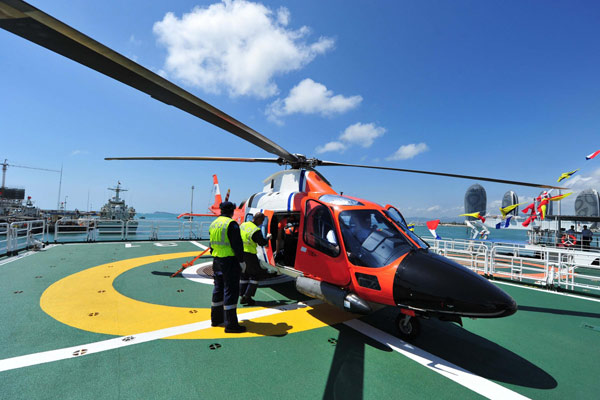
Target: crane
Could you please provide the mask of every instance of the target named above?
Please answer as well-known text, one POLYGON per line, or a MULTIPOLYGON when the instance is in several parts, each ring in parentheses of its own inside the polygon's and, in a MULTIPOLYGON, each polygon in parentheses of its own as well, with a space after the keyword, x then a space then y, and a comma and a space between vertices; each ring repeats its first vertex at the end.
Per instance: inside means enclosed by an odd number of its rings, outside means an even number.
POLYGON ((5 184, 6 172, 9 166, 12 167, 39 170, 52 172, 56 172, 60 173, 59 192, 58 198, 60 202, 60 195, 62 180, 62 174, 63 170, 61 165, 61 170, 56 170, 52 169, 42 168, 13 164, 9 164, 6 158, 2 164, 2 184, 0 187, 3 190, 5 188, 5 184))

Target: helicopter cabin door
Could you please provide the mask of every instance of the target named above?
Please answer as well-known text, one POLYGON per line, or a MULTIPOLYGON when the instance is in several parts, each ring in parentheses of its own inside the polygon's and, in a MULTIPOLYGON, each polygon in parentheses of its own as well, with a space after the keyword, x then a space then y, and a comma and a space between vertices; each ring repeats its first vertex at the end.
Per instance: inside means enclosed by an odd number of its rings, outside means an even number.
POLYGON ((341 286, 349 284, 350 280, 350 275, 346 259, 343 255, 340 247, 341 237, 335 223, 332 210, 322 203, 313 199, 305 199, 302 204, 299 237, 295 264, 295 268, 310 276, 314 277, 326 282, 341 286))
MULTIPOLYGON (((269 232, 269 227, 273 218, 273 214, 274 214, 272 210, 263 210, 251 208, 246 210, 245 221, 252 221, 253 217, 256 212, 260 211, 264 214, 265 218, 263 224, 259 226, 264 237, 266 237, 269 232)), ((272 249, 275 246, 270 243, 265 246, 257 246, 257 256, 261 265, 266 269, 268 264, 274 265, 273 258, 273 253, 272 249)), ((275 242, 275 239, 271 239, 270 242, 275 242)), ((276 231, 274 235, 276 239, 276 231)))

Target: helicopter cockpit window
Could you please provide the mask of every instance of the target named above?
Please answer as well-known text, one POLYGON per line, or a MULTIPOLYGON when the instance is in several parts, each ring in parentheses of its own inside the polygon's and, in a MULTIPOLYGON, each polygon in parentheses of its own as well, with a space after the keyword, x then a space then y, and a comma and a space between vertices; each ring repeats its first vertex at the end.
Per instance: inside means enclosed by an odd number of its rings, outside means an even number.
POLYGON ((310 200, 306 203, 305 226, 303 239, 306 244, 330 256, 335 257, 339 255, 340 251, 339 243, 335 229, 334 222, 330 210, 325 206, 315 201, 310 200))
POLYGON ((396 259, 414 248, 393 223, 377 210, 351 210, 342 212, 339 217, 341 232, 348 257, 350 262, 356 265, 374 268, 379 268, 388 265, 396 259))
POLYGON ((396 209, 392 207, 385 211, 386 214, 396 223, 405 227, 407 226, 407 224, 404 218, 400 212, 396 209))
POLYGON ((405 220, 401 213, 393 207, 384 211, 386 215, 400 226, 406 235, 416 242, 421 248, 427 248, 430 246, 413 232, 409 230, 405 220))

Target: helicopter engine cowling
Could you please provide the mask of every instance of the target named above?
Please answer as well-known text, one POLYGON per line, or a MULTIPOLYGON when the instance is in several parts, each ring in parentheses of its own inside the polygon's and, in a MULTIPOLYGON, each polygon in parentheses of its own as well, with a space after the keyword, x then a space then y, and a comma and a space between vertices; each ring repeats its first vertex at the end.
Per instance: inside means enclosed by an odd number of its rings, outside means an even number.
POLYGON ((328 283, 305 277, 298 277, 296 280, 296 287, 299 292, 313 298, 319 299, 349 312, 363 314, 369 314, 372 310, 368 303, 363 299, 359 297, 354 293, 351 293, 334 285, 328 283))
POLYGON ((393 291, 394 300, 397 305, 440 314, 451 314, 476 318, 492 318, 508 316, 514 314, 517 309, 517 304, 510 296, 483 277, 463 266, 453 261, 427 250, 417 250, 407 255, 398 267, 394 278, 393 291))

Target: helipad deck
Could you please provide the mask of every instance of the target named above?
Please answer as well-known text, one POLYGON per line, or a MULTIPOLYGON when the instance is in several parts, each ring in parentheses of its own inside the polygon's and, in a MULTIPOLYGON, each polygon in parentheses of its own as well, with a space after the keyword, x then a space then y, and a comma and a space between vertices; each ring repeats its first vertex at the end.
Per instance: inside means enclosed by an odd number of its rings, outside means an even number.
POLYGON ((464 327, 434 320, 423 321, 421 336, 410 345, 393 337, 395 310, 388 309, 361 319, 297 294, 291 281, 260 287, 256 306, 238 308, 240 319, 247 318, 248 334, 225 334, 222 328, 211 328, 208 316, 212 286, 190 270, 185 278, 168 277, 201 250, 201 242, 142 242, 59 245, 38 253, 0 259, 0 319, 0 385, 2 398, 128 399, 151 398, 248 398, 310 399, 319 398, 480 398, 596 398, 600 388, 597 376, 600 347, 600 303, 595 299, 580 298, 505 284, 501 287, 516 299, 520 310, 508 319, 464 320, 464 327))

